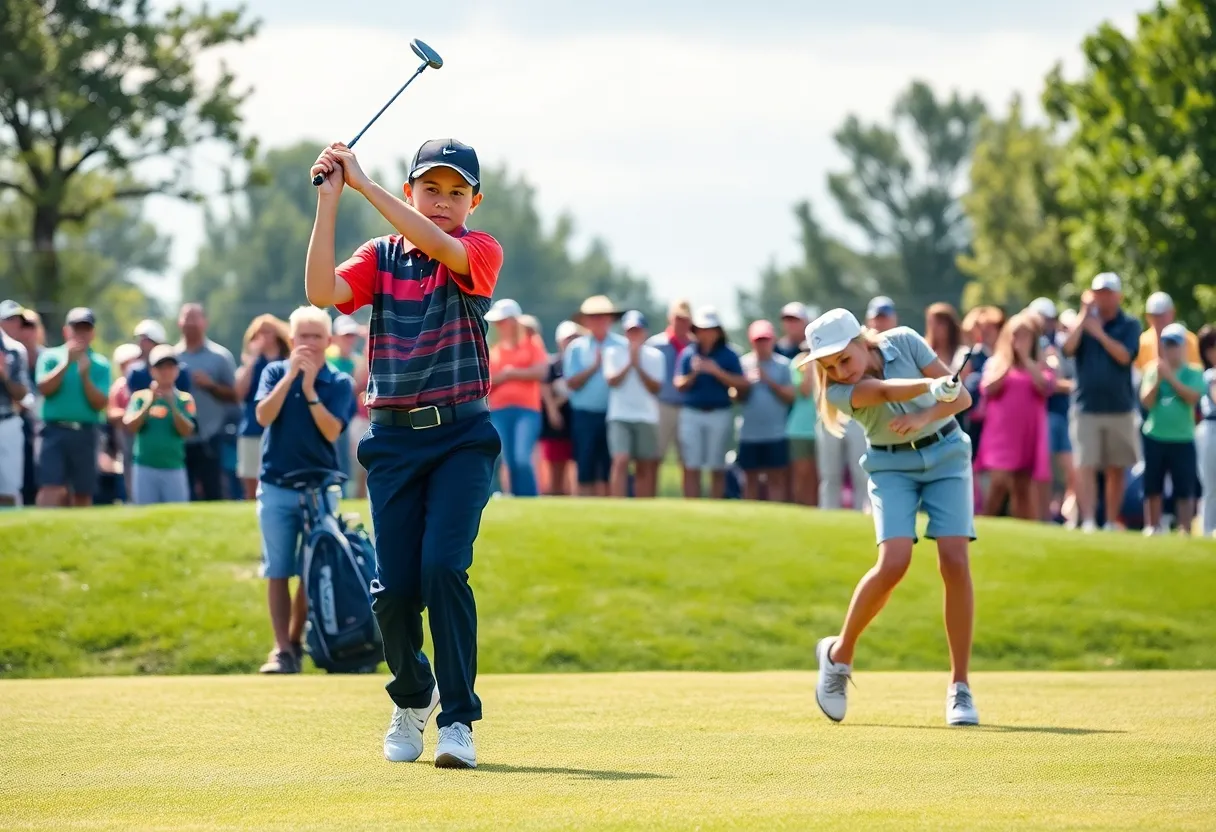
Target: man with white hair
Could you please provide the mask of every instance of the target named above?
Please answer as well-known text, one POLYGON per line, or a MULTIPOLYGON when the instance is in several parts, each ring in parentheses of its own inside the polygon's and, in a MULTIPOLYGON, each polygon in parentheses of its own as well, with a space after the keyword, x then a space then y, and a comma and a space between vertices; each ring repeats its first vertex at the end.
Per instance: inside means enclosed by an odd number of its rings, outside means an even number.
MULTIPOLYGON (((1145 306, 1145 316, 1150 328, 1143 331, 1140 338, 1140 347, 1134 366, 1141 374, 1158 359, 1161 334, 1166 327, 1175 322, 1176 315, 1174 303, 1170 295, 1162 291, 1156 291, 1147 298, 1145 306)), ((1186 336, 1186 364, 1202 367, 1203 363, 1201 359, 1197 335, 1189 330, 1185 330, 1186 336)))
MULTIPOLYGON (((262 373, 256 398, 256 419, 265 429, 261 470, 256 495, 258 520, 262 538, 262 576, 268 580, 268 603, 275 644, 260 672, 270 674, 300 673, 307 600, 301 580, 292 604, 289 580, 301 574, 297 543, 302 531, 300 498, 286 474, 304 469, 335 474, 341 473, 336 444, 351 417, 354 403, 353 380, 348 374, 331 370, 324 356, 331 337, 332 324, 327 311, 308 305, 293 312, 289 320, 294 347, 288 359, 269 363, 262 373)), ((326 493, 329 511, 338 511, 337 499, 331 491, 326 493)))

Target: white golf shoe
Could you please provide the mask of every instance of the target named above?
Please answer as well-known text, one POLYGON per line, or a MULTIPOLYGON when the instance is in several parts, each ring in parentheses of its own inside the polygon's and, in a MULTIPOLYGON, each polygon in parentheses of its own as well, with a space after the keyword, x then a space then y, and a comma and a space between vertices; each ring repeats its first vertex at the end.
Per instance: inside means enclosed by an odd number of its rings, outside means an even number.
POLYGON ((435 755, 435 768, 464 769, 476 768, 476 756, 471 729, 462 722, 439 728, 439 737, 435 755))
POLYGON ((847 685, 851 679, 851 666, 834 662, 830 657, 830 651, 836 639, 831 636, 818 641, 816 652, 818 663, 818 675, 816 689, 816 699, 821 710, 831 720, 839 722, 844 719, 847 707, 847 685))
POLYGON ((965 683, 952 683, 948 689, 947 704, 947 723, 951 726, 974 726, 979 724, 979 718, 969 686, 965 683))
POLYGON ((440 703, 437 685, 433 691, 430 703, 425 708, 401 708, 395 706, 390 725, 384 740, 383 751, 385 758, 391 762, 414 762, 421 756, 423 749, 423 733, 428 720, 440 703))

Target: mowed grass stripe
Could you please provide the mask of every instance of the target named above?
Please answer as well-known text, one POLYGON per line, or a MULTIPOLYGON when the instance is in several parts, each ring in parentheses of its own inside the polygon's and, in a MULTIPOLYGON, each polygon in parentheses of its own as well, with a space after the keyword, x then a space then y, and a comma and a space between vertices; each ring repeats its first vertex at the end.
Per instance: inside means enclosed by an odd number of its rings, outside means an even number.
MULTIPOLYGON (((486 513, 471 576, 480 612, 480 668, 487 673, 578 671, 809 669, 815 639, 838 629, 854 584, 875 558, 871 520, 857 514, 728 501, 538 500, 493 500, 486 513)), ((249 503, 0 514, 0 674, 10 677, 153 673, 235 673, 255 671, 270 645, 255 515, 249 503)), ((1145 539, 1131 534, 1082 535, 1055 527, 982 519, 972 556, 977 602, 976 669, 1216 669, 1216 540, 1145 539)), ((947 666, 941 619, 942 591, 933 544, 922 540, 907 578, 863 642, 857 661, 862 669, 931 670, 947 666)), ((366 512, 365 504, 350 502, 346 509, 366 512)))
POLYGON ((428 729, 426 757, 419 764, 385 764, 379 754, 389 709, 378 679, 370 677, 222 677, 12 681, 1 683, 0 826, 17 829, 306 829, 310 830, 451 829, 1051 829, 1208 830, 1216 813, 1216 672, 994 673, 977 675, 974 684, 985 726, 975 730, 944 727, 944 674, 860 673, 847 722, 833 725, 815 711, 811 673, 490 675, 481 681, 487 717, 476 729, 481 767, 475 772, 436 771, 429 763, 435 729, 428 729))

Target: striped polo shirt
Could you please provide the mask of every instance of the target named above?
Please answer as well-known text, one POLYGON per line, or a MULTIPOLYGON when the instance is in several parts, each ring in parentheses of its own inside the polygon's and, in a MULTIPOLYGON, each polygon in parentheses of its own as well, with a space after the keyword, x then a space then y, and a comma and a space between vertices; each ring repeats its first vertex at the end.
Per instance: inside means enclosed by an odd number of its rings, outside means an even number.
POLYGON ((499 243, 488 233, 461 228, 452 233, 465 246, 470 266, 470 275, 456 275, 399 235, 380 237, 363 244, 349 259, 337 267, 336 274, 352 288, 352 301, 336 306, 340 313, 349 314, 371 303, 372 313, 369 329, 367 407, 403 409, 432 405, 452 405, 487 397, 490 387, 486 316, 504 257, 499 243))

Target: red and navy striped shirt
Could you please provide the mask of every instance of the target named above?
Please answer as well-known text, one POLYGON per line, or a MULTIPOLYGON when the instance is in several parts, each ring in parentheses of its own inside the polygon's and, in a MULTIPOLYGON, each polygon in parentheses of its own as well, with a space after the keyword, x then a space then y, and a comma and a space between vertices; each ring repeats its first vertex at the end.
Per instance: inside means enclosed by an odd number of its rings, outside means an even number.
POLYGON ((470 266, 470 275, 457 275, 398 235, 380 237, 361 245, 349 259, 337 267, 336 274, 352 288, 352 301, 336 306, 340 313, 349 314, 371 303, 367 407, 410 408, 432 405, 454 405, 488 396, 490 384, 486 315, 504 257, 499 243, 488 233, 461 228, 452 234, 465 246, 470 266))

